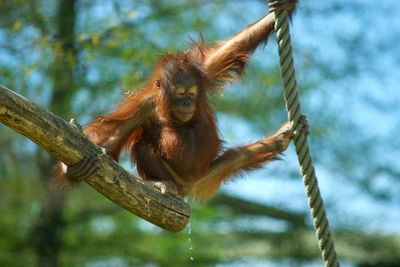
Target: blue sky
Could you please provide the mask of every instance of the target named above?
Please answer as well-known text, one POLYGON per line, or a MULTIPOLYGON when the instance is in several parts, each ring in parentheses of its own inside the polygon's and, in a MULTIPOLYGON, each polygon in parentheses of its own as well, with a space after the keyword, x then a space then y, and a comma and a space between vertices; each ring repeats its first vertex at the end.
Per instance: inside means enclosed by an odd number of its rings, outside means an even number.
MULTIPOLYGON (((343 119, 358 126, 354 136, 348 136, 348 129, 335 128, 328 136, 326 140, 343 138, 343 154, 351 147, 345 145, 363 138, 371 138, 377 143, 371 143, 371 149, 379 153, 376 158, 364 158, 364 164, 374 164, 382 160, 398 166, 399 153, 396 148, 400 139, 394 134, 399 126, 400 107, 399 80, 400 49, 397 44, 400 36, 400 10, 396 1, 354 1, 347 7, 347 1, 314 1, 302 1, 292 25, 292 39, 295 50, 295 57, 297 76, 300 84, 318 81, 317 87, 303 104, 305 112, 309 112, 310 123, 322 123, 318 118, 319 110, 323 113, 325 109, 335 112, 343 119), (307 63, 307 52, 311 54, 329 68, 330 77, 324 77, 324 72, 316 67, 307 68, 306 72, 302 72, 301 65, 307 63), (325 9, 334 5, 338 7, 337 12, 323 13, 325 9), (353 73, 345 72, 349 66, 357 71, 353 73), (357 5, 358 13, 349 7, 357 5)), ((350 225, 371 232, 399 232, 400 210, 398 197, 388 203, 370 197, 351 181, 352 177, 343 177, 324 167, 329 164, 329 158, 323 158, 313 154, 324 165, 316 163, 317 174, 321 191, 328 208, 328 213, 332 226, 350 225)), ((224 187, 227 192, 262 202, 299 211, 308 211, 303 185, 300 177, 292 179, 281 179, 287 167, 298 168, 293 148, 286 153, 284 161, 272 163, 263 170, 245 176, 244 180, 238 180, 224 187)), ((221 134, 232 145, 253 141, 263 135, 254 129, 243 120, 234 117, 219 115, 221 134), (230 125, 228 130, 224 125, 230 125)), ((254 56, 256 61, 265 58, 277 59, 272 53, 277 53, 276 46, 270 43, 263 51, 258 51, 254 56)), ((383 176, 375 179, 374 186, 390 189, 393 178, 398 182, 400 177, 387 177, 383 176)), ((329 124, 322 126, 329 132, 329 124)), ((314 137, 310 136, 311 150, 314 137)))

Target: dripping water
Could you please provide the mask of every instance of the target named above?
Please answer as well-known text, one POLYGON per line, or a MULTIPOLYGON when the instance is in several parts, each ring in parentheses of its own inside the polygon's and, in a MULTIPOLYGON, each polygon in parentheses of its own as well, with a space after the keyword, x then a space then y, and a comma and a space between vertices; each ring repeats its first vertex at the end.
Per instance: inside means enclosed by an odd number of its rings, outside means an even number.
POLYGON ((188 225, 188 236, 189 252, 189 257, 190 261, 194 261, 193 251, 194 249, 192 238, 192 231, 191 222, 189 222, 188 225))
MULTIPOLYGON (((192 227, 191 222, 189 219, 187 230, 188 228, 188 237, 189 253, 189 258, 192 263, 194 261, 194 257, 193 255, 194 249, 192 237, 192 227)), ((187 196, 185 199, 184 197, 185 202, 188 203, 189 198, 188 200, 187 196)))

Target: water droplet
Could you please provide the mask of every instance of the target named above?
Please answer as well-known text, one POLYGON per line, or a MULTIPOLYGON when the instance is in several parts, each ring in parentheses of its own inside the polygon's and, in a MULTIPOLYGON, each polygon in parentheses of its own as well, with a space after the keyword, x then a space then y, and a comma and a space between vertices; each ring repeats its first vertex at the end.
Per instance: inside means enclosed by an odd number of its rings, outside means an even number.
POLYGON ((190 261, 194 261, 194 257, 193 257, 192 253, 194 249, 193 242, 191 237, 192 231, 191 224, 189 221, 188 228, 188 240, 189 248, 189 252, 190 258, 189 256, 190 261))

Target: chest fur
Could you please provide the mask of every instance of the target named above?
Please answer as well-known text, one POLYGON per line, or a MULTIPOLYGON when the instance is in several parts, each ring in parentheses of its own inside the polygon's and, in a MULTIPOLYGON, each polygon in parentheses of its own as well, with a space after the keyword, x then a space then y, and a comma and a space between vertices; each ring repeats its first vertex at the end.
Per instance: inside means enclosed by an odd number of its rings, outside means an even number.
POLYGON ((201 124, 196 126, 186 127, 162 127, 160 134, 160 146, 163 157, 177 173, 183 176, 195 176, 199 175, 208 169, 210 163, 216 156, 219 149, 220 143, 216 132, 211 132, 210 129, 206 129, 201 124))
POLYGON ((198 133, 194 127, 163 127, 160 134, 161 134, 160 138, 161 142, 160 144, 162 152, 168 160, 174 159, 178 160, 182 162, 186 161, 190 161, 195 158, 201 156, 202 152, 200 148, 205 142, 205 137, 198 133))

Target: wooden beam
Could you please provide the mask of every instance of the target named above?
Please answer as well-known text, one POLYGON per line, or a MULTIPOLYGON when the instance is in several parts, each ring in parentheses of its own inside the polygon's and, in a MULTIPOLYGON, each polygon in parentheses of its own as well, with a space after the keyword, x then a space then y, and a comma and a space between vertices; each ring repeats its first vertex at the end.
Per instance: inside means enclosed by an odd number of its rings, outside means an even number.
POLYGON ((0 85, 0 122, 30 139, 47 151, 53 156, 67 165, 74 164, 85 156, 94 155, 98 160, 100 168, 99 174, 89 178, 85 181, 99 192, 120 206, 150 222, 172 232, 178 232, 185 228, 190 216, 190 207, 183 200, 162 194, 158 191, 148 186, 125 170, 99 147, 90 142, 78 127, 65 121, 59 117, 16 93, 0 85))

